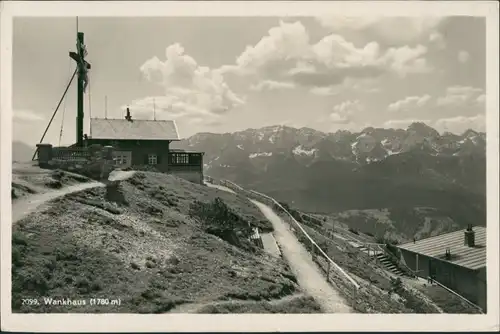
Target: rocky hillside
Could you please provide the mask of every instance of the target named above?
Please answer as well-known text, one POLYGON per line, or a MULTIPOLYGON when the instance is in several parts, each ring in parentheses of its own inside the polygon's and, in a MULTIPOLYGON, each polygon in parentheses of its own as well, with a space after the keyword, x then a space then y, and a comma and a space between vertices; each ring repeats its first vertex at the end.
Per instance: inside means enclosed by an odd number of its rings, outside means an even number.
MULTIPOLYGON (((413 123, 406 130, 394 129, 366 128, 358 134, 344 131, 329 134, 306 128, 298 129, 280 126, 251 129, 230 134, 197 134, 178 144, 182 148, 205 151, 205 173, 215 177, 224 177, 248 187, 267 193, 304 211, 331 214, 337 214, 349 210, 359 211, 376 209, 385 210, 398 219, 395 223, 398 235, 405 238, 424 237, 464 226, 469 223, 484 225, 486 220, 485 199, 486 171, 485 134, 469 130, 460 135, 449 133, 440 134, 434 129, 422 123, 413 123), (419 212, 433 212, 433 217, 441 217, 432 224, 436 228, 429 228, 429 217, 425 215, 415 214, 415 209, 419 212)), ((365 214, 354 218, 358 224, 365 224, 365 214)))

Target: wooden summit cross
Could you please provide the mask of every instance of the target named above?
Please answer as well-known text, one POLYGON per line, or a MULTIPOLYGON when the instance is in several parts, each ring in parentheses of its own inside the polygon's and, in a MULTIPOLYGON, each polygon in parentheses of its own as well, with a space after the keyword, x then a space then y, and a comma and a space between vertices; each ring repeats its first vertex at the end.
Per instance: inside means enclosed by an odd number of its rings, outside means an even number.
POLYGON ((77 93, 77 100, 76 137, 76 146, 83 147, 84 134, 83 133, 84 107, 84 93, 88 83, 88 70, 90 70, 91 66, 85 59, 86 55, 88 54, 84 42, 84 33, 80 32, 77 32, 77 52, 69 52, 69 56, 77 63, 77 76, 78 80, 77 93))

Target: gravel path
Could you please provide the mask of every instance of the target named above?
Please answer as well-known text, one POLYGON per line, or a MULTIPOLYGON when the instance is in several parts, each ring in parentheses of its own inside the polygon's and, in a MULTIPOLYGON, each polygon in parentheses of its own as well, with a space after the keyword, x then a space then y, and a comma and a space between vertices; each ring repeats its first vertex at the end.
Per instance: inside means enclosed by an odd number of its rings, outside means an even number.
MULTIPOLYGON (((96 182, 85 183, 79 184, 54 191, 50 191, 36 195, 30 196, 27 198, 18 200, 12 204, 12 222, 13 224, 35 211, 36 209, 50 201, 68 194, 93 188, 98 187, 106 187, 105 183, 94 181, 96 182)), ((115 171, 110 174, 108 181, 117 181, 124 180, 132 176, 134 172, 132 171, 115 171)))
POLYGON ((310 254, 287 227, 286 223, 277 215, 273 211, 270 207, 254 200, 251 200, 262 212, 272 224, 274 228, 274 232, 277 242, 280 246, 284 256, 289 263, 291 268, 297 279, 300 286, 320 304, 325 313, 352 313, 351 308, 346 304, 344 300, 327 281, 317 266, 313 261, 310 254))

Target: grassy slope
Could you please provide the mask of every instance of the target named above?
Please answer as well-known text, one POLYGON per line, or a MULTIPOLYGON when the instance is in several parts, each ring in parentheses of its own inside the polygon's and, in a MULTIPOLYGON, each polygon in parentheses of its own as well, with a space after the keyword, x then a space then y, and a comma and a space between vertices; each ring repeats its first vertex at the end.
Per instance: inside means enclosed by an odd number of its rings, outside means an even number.
MULTIPOLYGON (((151 173, 138 173, 130 179, 108 187, 93 189, 59 198, 48 210, 31 215, 20 221, 13 228, 12 308, 17 312, 167 312, 177 305, 185 303, 206 303, 223 300, 249 300, 262 301, 293 294, 300 291, 292 275, 282 260, 273 259, 259 250, 252 252, 244 251, 204 231, 200 222, 190 216, 189 206, 196 200, 207 202, 219 197, 238 215, 256 226, 269 227, 258 209, 244 198, 161 174, 151 173), (78 299, 96 297, 121 299, 120 306, 21 306, 21 298, 44 296, 78 299)), ((298 313, 318 309, 314 302, 307 300, 294 307, 298 313)), ((273 312, 264 302, 252 305, 254 312, 273 312)), ((207 307, 206 312, 219 312, 221 306, 207 307)), ((290 306, 296 305, 297 300, 292 299, 290 306)))

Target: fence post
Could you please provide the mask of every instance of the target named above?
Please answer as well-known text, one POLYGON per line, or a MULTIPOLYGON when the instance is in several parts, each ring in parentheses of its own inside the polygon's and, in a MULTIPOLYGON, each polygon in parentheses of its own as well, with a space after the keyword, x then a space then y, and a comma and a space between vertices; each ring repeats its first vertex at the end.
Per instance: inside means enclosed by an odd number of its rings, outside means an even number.
POLYGON ((314 260, 315 250, 314 244, 312 238, 311 241, 311 252, 313 260, 314 260))

